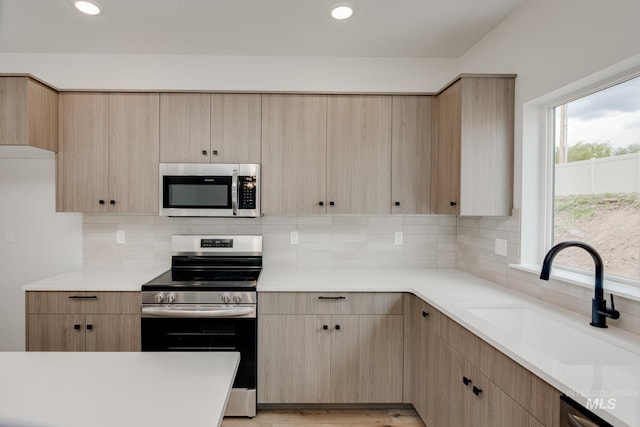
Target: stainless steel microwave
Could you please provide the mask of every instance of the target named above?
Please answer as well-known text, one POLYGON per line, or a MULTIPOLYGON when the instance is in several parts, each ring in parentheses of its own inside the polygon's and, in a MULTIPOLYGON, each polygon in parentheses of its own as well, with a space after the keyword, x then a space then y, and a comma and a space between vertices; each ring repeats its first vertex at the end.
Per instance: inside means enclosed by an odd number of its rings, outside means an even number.
POLYGON ((260 164, 211 164, 189 163, 161 163, 159 168, 160 176, 160 185, 159 194, 160 205, 159 215, 164 216, 215 217, 256 217, 260 215, 260 164))

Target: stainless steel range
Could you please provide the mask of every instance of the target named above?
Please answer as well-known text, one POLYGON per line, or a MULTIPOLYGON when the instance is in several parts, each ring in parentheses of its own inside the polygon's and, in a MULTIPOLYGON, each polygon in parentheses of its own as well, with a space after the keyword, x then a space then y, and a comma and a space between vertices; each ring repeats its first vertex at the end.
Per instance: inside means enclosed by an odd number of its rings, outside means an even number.
POLYGON ((171 269, 142 286, 142 351, 237 351, 242 354, 225 416, 256 416, 257 356, 257 300, 256 287, 262 265, 262 236, 252 236, 174 235, 171 242, 172 256, 171 269))

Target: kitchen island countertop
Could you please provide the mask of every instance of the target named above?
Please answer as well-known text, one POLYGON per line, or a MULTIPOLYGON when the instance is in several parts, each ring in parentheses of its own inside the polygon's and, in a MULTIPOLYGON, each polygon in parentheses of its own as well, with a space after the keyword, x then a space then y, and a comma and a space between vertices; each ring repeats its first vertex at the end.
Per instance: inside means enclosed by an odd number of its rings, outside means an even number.
POLYGON ((202 352, 178 353, 147 352, 139 353, 59 352, 0 352, 0 426, 63 427, 141 427, 145 426, 170 427, 185 425, 192 427, 211 427, 220 425, 239 361, 239 352, 202 352))

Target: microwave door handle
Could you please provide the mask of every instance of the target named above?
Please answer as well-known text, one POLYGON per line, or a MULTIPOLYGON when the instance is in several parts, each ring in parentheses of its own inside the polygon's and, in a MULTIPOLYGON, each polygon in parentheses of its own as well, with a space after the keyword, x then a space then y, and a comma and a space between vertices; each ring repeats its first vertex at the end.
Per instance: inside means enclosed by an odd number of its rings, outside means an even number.
POLYGON ((232 181, 231 193, 232 209, 232 213, 235 217, 237 215, 238 205, 238 170, 234 168, 233 172, 232 181))

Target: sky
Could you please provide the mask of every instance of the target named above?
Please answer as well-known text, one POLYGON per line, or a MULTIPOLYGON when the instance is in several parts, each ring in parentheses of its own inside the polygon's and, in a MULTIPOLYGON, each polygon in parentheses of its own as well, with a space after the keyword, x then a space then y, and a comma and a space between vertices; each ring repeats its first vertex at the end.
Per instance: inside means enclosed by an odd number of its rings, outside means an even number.
POLYGON ((609 141, 614 148, 623 147, 632 144, 640 143, 640 76, 620 84, 574 101, 568 104, 568 139, 569 145, 573 145, 580 141, 589 142, 605 142, 609 141))

